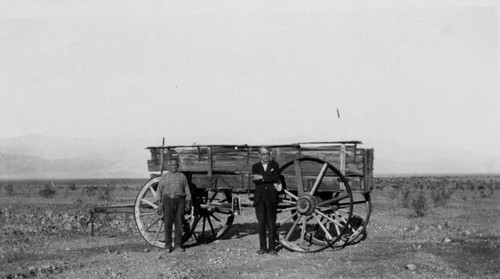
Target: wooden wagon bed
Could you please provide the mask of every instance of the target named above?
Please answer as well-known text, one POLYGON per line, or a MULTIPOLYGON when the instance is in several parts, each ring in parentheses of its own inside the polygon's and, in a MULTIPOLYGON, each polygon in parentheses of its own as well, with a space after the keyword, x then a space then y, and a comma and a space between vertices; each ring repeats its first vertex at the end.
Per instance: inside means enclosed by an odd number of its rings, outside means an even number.
MULTIPOLYGON (((180 165, 179 170, 188 174, 193 183, 202 188, 210 188, 217 187, 230 189, 235 192, 253 191, 254 186, 250 178, 253 163, 259 162, 258 150, 260 146, 254 145, 176 145, 174 146, 166 146, 146 147, 151 153, 151 158, 147 163, 149 172, 160 172, 167 169, 166 162, 171 158, 179 158, 180 165)), ((339 141, 335 142, 309 142, 279 145, 269 145, 272 151, 273 159, 282 166, 289 162, 302 158, 318 158, 335 166, 349 181, 352 191, 371 192, 373 185, 372 181, 373 173, 373 149, 360 148, 361 141, 339 141)), ((312 169, 306 170, 304 174, 317 172, 312 169)))

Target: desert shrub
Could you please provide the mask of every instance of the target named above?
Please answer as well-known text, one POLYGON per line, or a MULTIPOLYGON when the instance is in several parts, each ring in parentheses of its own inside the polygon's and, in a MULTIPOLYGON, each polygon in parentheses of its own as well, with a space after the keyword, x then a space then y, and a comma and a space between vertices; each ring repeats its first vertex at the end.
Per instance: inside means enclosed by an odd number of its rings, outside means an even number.
POLYGON ((75 202, 75 206, 79 207, 80 206, 83 204, 83 199, 80 197, 76 199, 75 202))
POLYGON ((108 201, 112 200, 112 196, 114 191, 114 187, 107 185, 105 185, 107 186, 99 189, 99 194, 98 196, 99 200, 104 201, 108 201))
POLYGON ((415 213, 417 217, 423 217, 427 215, 429 213, 430 209, 430 205, 423 191, 419 191, 411 200, 411 206, 415 213))
POLYGON ((445 187, 439 187, 441 188, 436 188, 432 190, 431 195, 433 203, 435 207, 446 207, 454 191, 445 187))
POLYGON ((96 185, 92 185, 88 187, 87 187, 85 191, 86 191, 87 196, 95 196, 98 190, 98 186, 96 185))
POLYGON ((492 196, 494 193, 494 189, 493 185, 488 185, 488 189, 490 190, 489 195, 490 196, 492 196))
POLYGON ((396 187, 391 187, 391 190, 389 192, 389 198, 392 200, 397 200, 397 199, 399 195, 399 189, 395 188, 396 187))
POLYGON ((72 191, 76 190, 77 186, 76 188, 76 183, 70 183, 68 187, 71 191, 72 191))
POLYGON ((124 191, 128 191, 130 189, 129 185, 125 184, 122 186, 122 190, 124 191))
POLYGON ((481 189, 480 194, 481 198, 486 198, 488 196, 483 189, 482 191, 481 189))
POLYGON ((401 198, 400 203, 403 208, 409 208, 411 205, 411 201, 412 191, 410 187, 403 187, 401 193, 401 198))
POLYGON ((8 184, 5 189, 7 196, 9 196, 10 197, 14 195, 14 185, 12 184, 8 184))
POLYGON ((38 192, 41 197, 48 198, 52 198, 56 193, 56 192, 49 184, 45 184, 44 188, 38 192))

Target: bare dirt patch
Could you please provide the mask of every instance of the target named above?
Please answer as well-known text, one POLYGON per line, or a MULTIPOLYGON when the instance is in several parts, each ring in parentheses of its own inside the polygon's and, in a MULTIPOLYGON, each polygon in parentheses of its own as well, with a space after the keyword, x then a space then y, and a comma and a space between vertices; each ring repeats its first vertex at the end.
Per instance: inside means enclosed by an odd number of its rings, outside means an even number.
MULTIPOLYGON (((1 223, 0 278, 34 278, 38 277, 59 278, 498 278, 500 273, 500 261, 499 190, 495 190, 491 195, 482 197, 470 191, 455 192, 446 207, 434 207, 429 214, 421 218, 415 218, 412 210, 400 207, 390 187, 376 187, 372 194, 373 210, 366 239, 360 243, 337 250, 329 249, 315 254, 304 254, 280 250, 278 256, 256 254, 258 243, 253 208, 245 208, 223 239, 207 244, 189 246, 185 252, 174 252, 169 254, 146 243, 136 231, 130 216, 103 216, 93 237, 89 234, 87 221, 88 207, 74 204, 73 199, 83 198, 65 194, 75 190, 56 189, 56 196, 50 199, 33 196, 2 196, 1 223)), ((133 198, 133 194, 140 185, 130 185, 124 193, 115 192, 116 202, 122 197, 129 196, 133 198)), ((376 183, 388 185, 392 181, 377 178, 376 183)))

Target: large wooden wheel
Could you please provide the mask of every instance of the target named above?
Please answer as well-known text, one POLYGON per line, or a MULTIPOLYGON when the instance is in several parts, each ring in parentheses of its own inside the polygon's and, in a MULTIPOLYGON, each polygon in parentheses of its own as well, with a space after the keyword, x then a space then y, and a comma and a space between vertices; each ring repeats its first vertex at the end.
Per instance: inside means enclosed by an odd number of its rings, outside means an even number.
MULTIPOLYGON (((157 188, 160 178, 156 177, 146 182, 140 190, 135 200, 134 207, 135 220, 138 229, 142 237, 151 245, 161 248, 165 248, 165 232, 163 219, 156 214, 156 211, 158 207, 157 201, 158 199, 157 188)), ((186 213, 183 224, 183 229, 184 233, 182 238, 184 243, 189 237, 190 229, 189 220, 194 218, 190 215, 186 213)))
POLYGON ((280 168, 285 196, 278 206, 277 226, 279 242, 285 248, 292 251, 308 253, 317 252, 332 246, 342 239, 345 232, 349 230, 349 226, 353 213, 353 194, 346 178, 339 170, 329 163, 317 158, 302 158, 289 162, 280 168))
POLYGON ((194 208, 194 218, 190 220, 190 235, 194 238, 197 243, 205 243, 213 241, 222 237, 230 228, 234 220, 234 214, 231 209, 231 194, 230 190, 207 190, 202 195, 198 195, 195 197, 194 208))
MULTIPOLYGON (((371 198, 369 193, 359 192, 353 191, 353 213, 352 217, 349 222, 348 227, 341 238, 333 247, 343 247, 343 246, 356 244, 364 240, 367 236, 366 226, 367 226, 371 213, 372 206, 371 203, 371 198)), ((339 203, 339 210, 345 210, 349 205, 346 203, 339 203)))

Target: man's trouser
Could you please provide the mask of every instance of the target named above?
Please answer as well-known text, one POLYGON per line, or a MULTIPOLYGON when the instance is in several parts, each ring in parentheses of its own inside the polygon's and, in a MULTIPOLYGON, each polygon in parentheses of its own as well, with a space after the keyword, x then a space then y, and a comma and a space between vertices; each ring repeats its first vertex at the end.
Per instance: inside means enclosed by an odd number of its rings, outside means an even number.
POLYGON ((165 226, 165 234, 166 248, 171 247, 172 243, 172 224, 176 225, 175 226, 175 232, 174 247, 180 247, 182 242, 182 236, 183 232, 182 225, 182 221, 184 216, 185 202, 185 197, 179 197, 163 196, 163 218, 165 226))
POLYGON ((276 228, 277 208, 277 204, 272 202, 266 197, 262 197, 261 199, 255 207, 258 222, 259 244, 261 250, 275 250, 276 228), (266 240, 266 227, 267 227, 269 234, 268 238, 266 240), (269 243, 267 246, 267 241, 269 243))

